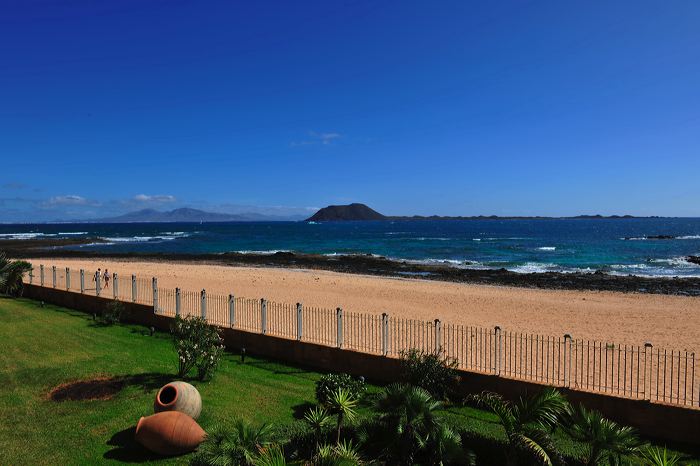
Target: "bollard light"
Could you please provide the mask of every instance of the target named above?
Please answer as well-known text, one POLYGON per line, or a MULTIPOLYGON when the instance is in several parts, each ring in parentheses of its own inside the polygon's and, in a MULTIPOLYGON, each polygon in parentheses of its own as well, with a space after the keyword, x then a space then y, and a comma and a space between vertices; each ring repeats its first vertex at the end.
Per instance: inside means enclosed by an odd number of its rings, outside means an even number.
POLYGON ((245 363, 246 349, 247 348, 243 347, 241 349, 241 363, 243 364, 245 363))
POLYGON ((155 329, 152 325, 150 328, 150 336, 153 336, 155 332, 155 329))

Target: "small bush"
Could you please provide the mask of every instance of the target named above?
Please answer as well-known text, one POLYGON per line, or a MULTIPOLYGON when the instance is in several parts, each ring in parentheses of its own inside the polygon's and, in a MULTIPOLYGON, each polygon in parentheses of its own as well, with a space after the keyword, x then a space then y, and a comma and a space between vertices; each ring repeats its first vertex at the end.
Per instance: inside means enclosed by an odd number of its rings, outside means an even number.
POLYGON ((340 389, 346 390, 352 398, 359 399, 364 395, 366 389, 366 385, 363 379, 359 378, 355 378, 348 374, 342 373, 339 374, 334 373, 323 375, 316 383, 316 387, 315 392, 317 401, 322 405, 328 406, 332 398, 334 392, 340 389))
POLYGON ((414 349, 400 352, 402 373, 402 381, 411 385, 423 388, 431 394, 435 399, 444 400, 451 394, 455 386, 457 380, 456 361, 435 353, 428 353, 414 349))
POLYGON ((113 300, 107 304, 105 308, 102 312, 99 319, 102 324, 109 325, 117 324, 120 322, 123 311, 123 304, 117 300, 113 300))
POLYGON ((212 376, 223 354, 223 341, 217 328, 208 324, 204 318, 192 316, 184 318, 177 316, 171 329, 174 339, 174 344, 178 354, 179 364, 178 377, 184 377, 196 366, 198 379, 203 380, 212 376))

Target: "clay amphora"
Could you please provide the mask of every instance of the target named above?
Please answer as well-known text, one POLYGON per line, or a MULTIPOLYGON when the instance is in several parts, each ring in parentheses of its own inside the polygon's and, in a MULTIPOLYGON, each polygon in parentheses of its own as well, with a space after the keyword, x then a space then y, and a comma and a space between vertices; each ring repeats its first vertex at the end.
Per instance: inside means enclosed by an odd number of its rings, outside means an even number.
POLYGON ((204 440, 206 433, 192 418, 185 414, 177 411, 166 411, 146 417, 141 417, 136 427, 135 437, 136 441, 151 451, 163 455, 178 455, 192 451, 204 440))
POLYGON ((154 404, 154 412, 171 411, 178 411, 187 414, 195 420, 200 416, 202 404, 200 395, 195 387, 188 383, 180 381, 174 381, 163 386, 157 393, 154 404))

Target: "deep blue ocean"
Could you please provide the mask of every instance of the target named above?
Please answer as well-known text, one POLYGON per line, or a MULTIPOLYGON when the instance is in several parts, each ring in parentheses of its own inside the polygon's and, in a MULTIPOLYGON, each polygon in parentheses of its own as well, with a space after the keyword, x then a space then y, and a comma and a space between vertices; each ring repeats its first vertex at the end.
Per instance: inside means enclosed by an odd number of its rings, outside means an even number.
POLYGON ((313 224, 302 222, 280 222, 201 224, 186 223, 154 224, 72 224, 0 225, 0 250, 3 238, 99 237, 107 242, 73 247, 84 250, 119 252, 217 253, 233 251, 272 253, 278 251, 326 254, 373 254, 393 259, 450 264, 456 267, 475 268, 504 268, 518 272, 571 271, 593 272, 599 270, 613 274, 631 274, 649 276, 700 276, 700 267, 684 260, 687 255, 700 255, 700 219, 587 219, 427 221, 339 222, 313 224), (669 235, 674 239, 650 239, 658 235, 669 235))

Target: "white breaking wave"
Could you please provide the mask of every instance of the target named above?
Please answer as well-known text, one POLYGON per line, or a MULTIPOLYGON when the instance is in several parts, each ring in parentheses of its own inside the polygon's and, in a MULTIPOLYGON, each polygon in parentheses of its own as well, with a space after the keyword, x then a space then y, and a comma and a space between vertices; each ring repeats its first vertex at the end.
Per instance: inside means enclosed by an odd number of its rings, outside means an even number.
POLYGON ((278 250, 274 249, 276 250, 242 250, 232 251, 234 252, 242 254, 251 254, 266 255, 270 255, 278 253, 280 253, 293 252, 289 250, 278 250))
MULTIPOLYGON (((544 263, 528 262, 528 263, 513 267, 506 268, 509 270, 518 273, 542 273, 552 271, 559 268, 556 264, 550 263, 544 263)), ((558 271, 564 271, 562 270, 555 270, 558 271)))
POLYGON ((138 242, 142 242, 165 241, 174 240, 179 238, 179 236, 163 236, 159 235, 157 236, 143 236, 121 237, 101 237, 101 239, 110 243, 138 242))
POLYGON ((547 246, 543 247, 539 247, 536 249, 543 251, 555 251, 556 249, 556 247, 552 246, 547 246))
POLYGON ((41 237, 56 236, 56 234, 43 233, 37 232, 23 232, 19 233, 6 233, 0 234, 0 239, 31 239, 41 237))
MULTIPOLYGON (((667 240, 700 240, 700 235, 683 235, 681 236, 674 236, 670 238, 664 238, 667 240)), ((624 237, 620 238, 621 240, 638 241, 654 240, 658 240, 660 238, 650 238, 646 236, 641 237, 624 237)))

